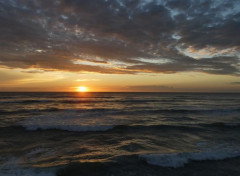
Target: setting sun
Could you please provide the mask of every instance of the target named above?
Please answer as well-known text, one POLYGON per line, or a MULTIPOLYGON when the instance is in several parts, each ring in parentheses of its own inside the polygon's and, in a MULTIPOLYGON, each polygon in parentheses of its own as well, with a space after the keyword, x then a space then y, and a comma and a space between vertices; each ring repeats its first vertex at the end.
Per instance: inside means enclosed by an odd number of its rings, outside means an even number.
POLYGON ((78 87, 77 90, 79 92, 86 92, 87 90, 87 88, 82 86, 80 87, 78 87))

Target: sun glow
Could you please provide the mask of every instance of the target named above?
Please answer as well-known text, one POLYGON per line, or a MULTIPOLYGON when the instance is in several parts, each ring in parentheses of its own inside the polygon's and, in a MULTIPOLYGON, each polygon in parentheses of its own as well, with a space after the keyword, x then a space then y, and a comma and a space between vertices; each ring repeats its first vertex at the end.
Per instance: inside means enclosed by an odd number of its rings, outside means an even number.
POLYGON ((77 91, 80 92, 87 92, 88 88, 87 90, 87 87, 81 86, 82 87, 77 87, 77 91))

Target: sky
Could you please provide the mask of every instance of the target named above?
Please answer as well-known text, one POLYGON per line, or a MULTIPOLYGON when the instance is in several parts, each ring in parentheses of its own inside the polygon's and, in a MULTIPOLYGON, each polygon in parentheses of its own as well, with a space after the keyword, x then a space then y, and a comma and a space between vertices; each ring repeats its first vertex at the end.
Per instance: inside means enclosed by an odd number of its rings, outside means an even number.
POLYGON ((78 86, 86 86, 88 91, 101 92, 205 92, 240 92, 240 0, 234 0, 97 0, 0 0, 0 91, 76 91, 78 86))

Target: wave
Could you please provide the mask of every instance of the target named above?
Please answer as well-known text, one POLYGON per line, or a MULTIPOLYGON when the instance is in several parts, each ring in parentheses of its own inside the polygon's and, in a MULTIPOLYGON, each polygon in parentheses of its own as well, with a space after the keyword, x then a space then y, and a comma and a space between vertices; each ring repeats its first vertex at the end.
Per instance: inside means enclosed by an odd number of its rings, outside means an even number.
POLYGON ((131 125, 133 126, 129 125, 117 125, 112 129, 115 130, 136 130, 134 131, 141 130, 139 131, 144 130, 192 130, 197 129, 199 128, 195 126, 179 125, 171 125, 164 124, 160 125, 131 125))
POLYGON ((106 131, 111 129, 115 127, 114 126, 108 125, 22 125, 25 129, 29 131, 42 130, 60 130, 76 132, 100 131, 106 131))
MULTIPOLYGON (((87 111, 102 111, 111 112, 120 115, 135 115, 150 114, 148 115, 155 114, 202 114, 207 115, 205 114, 218 115, 222 115, 236 113, 240 113, 240 109, 235 109, 215 110, 217 109, 211 110, 201 110, 177 109, 153 109, 137 110, 127 109, 123 110, 119 109, 107 109, 101 108, 99 109, 90 109, 86 110, 87 111)), ((81 111, 85 111, 85 110, 79 110, 81 111)))
POLYGON ((13 111, 0 110, 0 115, 4 115, 19 114, 31 113, 40 112, 51 112, 60 111, 63 109, 55 108, 47 108, 45 109, 21 109, 13 111))
POLYGON ((20 159, 12 157, 13 158, 6 158, 4 159, 5 163, 1 164, 0 167, 0 175, 3 176, 55 176, 56 174, 56 169, 58 168, 24 168, 22 167, 18 164, 20 159))
POLYGON ((0 104, 26 104, 41 103, 51 103, 56 101, 54 100, 15 100, 11 101, 0 101, 0 104))
POLYGON ((56 176, 55 170, 57 169, 51 169, 54 171, 49 171, 49 169, 46 171, 43 170, 45 169, 41 169, 44 171, 40 171, 40 169, 35 169, 29 168, 29 169, 17 167, 12 167, 8 169, 3 168, 2 170, 0 165, 0 175, 3 176, 56 176))
POLYGON ((191 161, 195 161, 212 160, 220 160, 232 158, 240 156, 240 150, 238 149, 227 149, 223 150, 215 151, 195 152, 176 153, 162 154, 145 154, 139 155, 139 158, 146 161, 148 164, 160 166, 165 167, 175 167, 173 168, 183 167, 183 166, 191 161))
POLYGON ((84 97, 78 98, 80 97, 74 97, 77 99, 56 100, 50 99, 52 100, 16 100, 10 101, 12 100, 4 101, 0 101, 0 104, 33 104, 50 103, 55 103, 72 104, 89 103, 109 103, 144 103, 157 102, 157 100, 106 100, 106 97, 84 97), (89 99, 90 98, 92 99, 89 99))
POLYGON ((101 108, 95 108, 93 109, 67 109, 70 110, 80 112, 102 112, 111 113, 119 115, 134 115, 151 114, 172 114, 170 113, 177 114, 185 114, 192 113, 215 114, 222 114, 229 113, 240 112, 240 109, 236 109, 220 110, 197 110, 179 109, 162 109, 156 110, 158 109, 149 109, 141 110, 135 109, 137 110, 129 109, 117 109, 111 108, 113 109, 101 108))
MULTIPOLYGON (((125 114, 129 112, 127 111, 122 111, 118 109, 111 109, 103 108, 85 109, 68 109, 58 108, 52 107, 54 108, 36 109, 20 109, 9 111, 11 110, 0 110, 0 115, 17 114, 34 113, 38 112, 42 113, 47 112, 60 112, 66 114, 72 115, 72 113, 76 113, 74 114, 81 113, 89 113, 89 116, 92 112, 92 114, 105 115, 111 114, 116 115, 125 114)), ((52 114, 54 116, 58 114, 52 114)))
POLYGON ((165 124, 147 125, 117 125, 112 129, 115 130, 153 130, 177 130, 181 131, 185 130, 191 132, 189 131, 198 130, 203 130, 206 128, 217 128, 222 129, 220 128, 233 129, 239 129, 240 131, 240 123, 230 123, 216 122, 218 123, 202 124, 203 123, 195 124, 165 124), (234 128, 235 126, 236 128, 234 128))
POLYGON ((200 113, 207 114, 205 113, 210 114, 222 114, 240 112, 240 109, 211 109, 207 110, 201 109, 162 109, 158 110, 154 110, 153 112, 158 113, 197 113, 202 114, 200 113))
MULTIPOLYGON (((240 109, 219 110, 195 110, 175 109, 170 109, 150 110, 152 109, 141 110, 123 109, 125 110, 114 108, 109 109, 107 108, 103 108, 83 109, 70 109, 52 108, 48 108, 44 109, 20 109, 12 111, 6 110, 0 110, 0 114, 20 114, 25 113, 44 112, 50 112, 59 111, 66 112, 71 113, 69 112, 88 113, 98 113, 101 115, 140 115, 165 114, 205 114, 222 115, 234 113, 239 113, 240 109)), ((83 103, 87 101, 81 101, 83 103)))
POLYGON ((104 103, 102 102, 107 103, 143 103, 158 102, 158 100, 137 100, 139 99, 133 100, 135 99, 131 100, 106 100, 105 98, 101 100, 98 99, 94 100, 93 99, 87 100, 89 99, 85 100, 87 99, 82 99, 66 100, 62 100, 58 102, 68 104, 75 103, 75 104, 82 103, 104 103))
POLYGON ((198 130, 203 130, 206 128, 218 128, 235 129, 237 128, 238 129, 240 130, 240 123, 231 123, 215 122, 217 123, 202 124, 204 123, 188 124, 165 124, 147 125, 117 125, 112 129, 117 130, 182 130, 180 131, 185 130, 189 131, 198 130), (234 128, 235 126, 236 128, 234 128))
POLYGON ((178 109, 158 109, 160 110, 152 109, 139 110, 137 109, 134 110, 130 109, 113 109, 101 108, 98 108, 94 109, 78 109, 75 111, 82 112, 103 112, 112 114, 117 115, 142 115, 163 114, 201 114, 222 115, 236 113, 240 113, 240 109, 219 110, 196 110, 178 109))
POLYGON ((113 128, 115 126, 111 123, 109 123, 109 119, 104 117, 99 120, 98 119, 98 118, 94 116, 92 117, 88 114, 77 113, 73 111, 72 111, 65 113, 63 112, 59 113, 55 113, 48 115, 42 115, 29 118, 27 118, 19 123, 19 125, 23 127, 27 130, 57 130, 74 131, 78 132, 91 131, 105 131, 113 128))
POLYGON ((108 125, 100 124, 86 125, 72 124, 75 122, 66 122, 66 119, 61 121, 61 119, 55 120, 57 121, 52 121, 48 123, 43 121, 39 123, 37 119, 33 121, 26 121, 18 126, 13 126, 14 128, 19 127, 23 127, 27 130, 29 131, 42 130, 59 130, 77 132, 98 131, 116 131, 114 132, 121 131, 141 131, 150 130, 181 131, 185 131, 189 132, 194 131, 204 130, 205 127, 216 128, 224 128, 228 129, 228 128, 232 129, 236 126, 238 130, 240 126, 240 124, 236 123, 229 124, 227 123, 217 123, 209 124, 181 125, 164 125, 166 124, 158 125, 108 125))
POLYGON ((12 130, 21 129, 29 131, 46 130, 59 130, 63 131, 80 132, 91 132, 106 131, 110 132, 129 131, 136 131, 155 130, 189 130, 187 131, 196 130, 199 128, 183 126, 165 125, 152 125, 148 126, 136 125, 132 126, 124 125, 102 125, 98 124, 92 125, 85 125, 65 124, 57 124, 52 123, 48 124, 35 123, 31 122, 23 122, 19 124, 11 126, 6 126, 0 127, 0 129, 7 129, 12 130))
POLYGON ((88 103, 97 103, 106 102, 110 102, 112 101, 100 100, 88 100, 80 99, 78 100, 63 100, 59 101, 59 103, 68 104, 73 104, 88 103))
POLYGON ((116 98, 113 96, 76 96, 78 95, 74 96, 75 95, 71 96, 67 95, 66 96, 62 95, 58 96, 54 96, 50 95, 52 96, 46 96, 46 98, 55 98, 60 99, 67 98, 71 98, 75 99, 75 98, 79 99, 84 98, 95 99, 93 98, 100 99, 103 98, 101 99, 105 99, 116 98))
POLYGON ((199 124, 199 126, 208 127, 214 127, 225 128, 230 127, 231 128, 236 127, 240 127, 240 123, 233 123, 235 122, 230 123, 218 122, 214 122, 216 123, 204 124, 205 123, 199 124))

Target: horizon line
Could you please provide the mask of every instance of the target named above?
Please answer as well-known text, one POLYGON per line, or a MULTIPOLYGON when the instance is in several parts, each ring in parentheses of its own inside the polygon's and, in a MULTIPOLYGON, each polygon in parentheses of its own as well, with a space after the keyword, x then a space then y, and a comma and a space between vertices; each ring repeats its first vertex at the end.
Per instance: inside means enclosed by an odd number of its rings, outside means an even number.
POLYGON ((118 91, 114 92, 115 91, 97 91, 99 92, 95 91, 82 92, 72 91, 0 91, 0 93, 77 93, 84 94, 89 93, 240 93, 240 91, 238 92, 228 92, 230 91, 222 92, 223 91, 209 92, 200 91, 190 92, 185 91, 179 92, 181 91, 177 92, 166 92, 162 91, 162 92, 161 91, 157 92, 149 91, 121 91, 122 92, 118 91))

